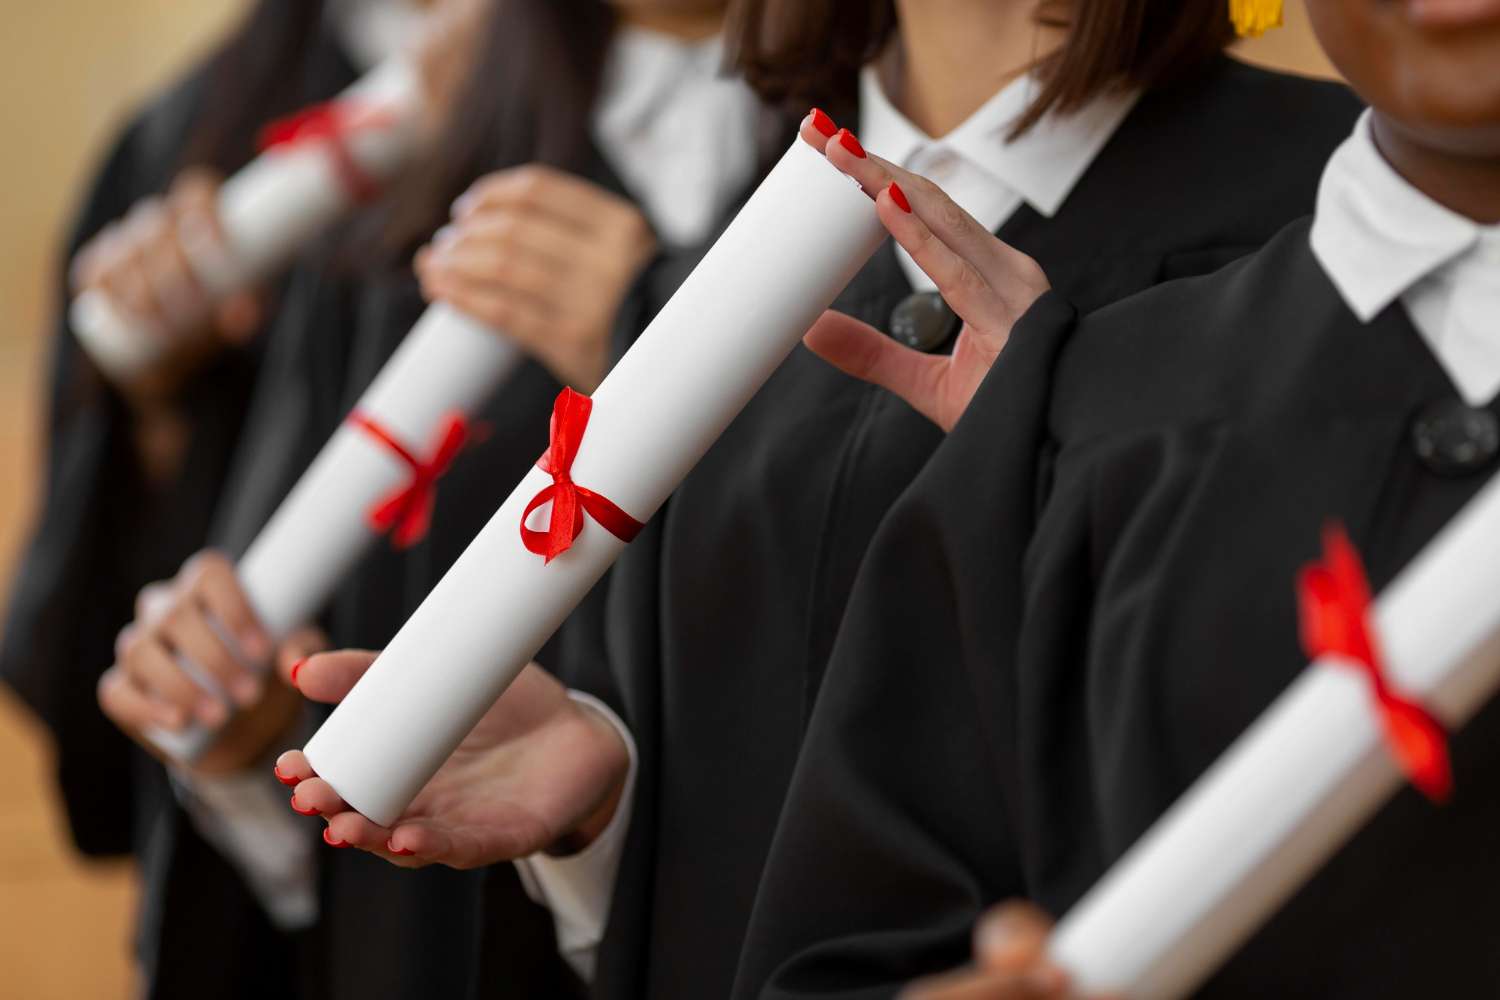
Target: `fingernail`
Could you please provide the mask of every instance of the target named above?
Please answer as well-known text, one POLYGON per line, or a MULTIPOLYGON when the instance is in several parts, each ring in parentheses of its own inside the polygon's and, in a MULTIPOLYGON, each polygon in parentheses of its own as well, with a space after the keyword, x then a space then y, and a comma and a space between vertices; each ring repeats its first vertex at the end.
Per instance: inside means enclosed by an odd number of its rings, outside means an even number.
POLYGON ((342 848, 348 846, 346 842, 334 839, 331 833, 331 827, 325 827, 322 834, 323 840, 330 846, 337 848, 342 848))
POLYGON ((289 676, 291 684, 300 691, 298 684, 298 674, 307 661, 309 657, 304 657, 297 660, 292 666, 290 670, 289 676))
POLYGON ((226 721, 228 712, 224 705, 216 699, 205 697, 199 699, 195 708, 195 712, 200 720, 207 725, 216 727, 226 721))
POLYGON ((242 705, 248 707, 253 705, 259 700, 260 690, 260 683, 254 678, 245 676, 236 679, 232 685, 232 691, 237 701, 242 705))
POLYGON ((290 805, 293 811, 304 816, 311 816, 320 815, 320 811, 315 808, 304 808, 298 804, 295 794, 290 798, 290 805))
POLYGON ((831 137, 836 133, 836 127, 834 122, 827 114, 817 107, 813 107, 810 111, 814 127, 824 136, 831 137))
POLYGON ((407 849, 398 849, 394 847, 392 843, 388 841, 386 846, 388 851, 394 855, 405 856, 410 856, 414 855, 414 851, 407 849))
POLYGON ((904 193, 897 183, 891 182, 887 189, 891 198, 902 211, 908 214, 912 212, 910 204, 904 193))
POLYGON ((838 139, 843 147, 858 158, 865 158, 867 154, 857 139, 852 132, 845 128, 838 131, 838 139))
MULTIPOLYGON (((272 767, 276 778, 283 784, 290 787, 294 787, 299 783, 301 779, 294 776, 289 776, 280 771, 279 765, 276 765, 272 767)), ((294 803, 293 808, 296 808, 294 803)))
POLYGON ((471 192, 467 191, 458 197, 452 204, 450 213, 452 217, 457 217, 465 214, 474 202, 474 197, 471 192))
POLYGON ((444 225, 435 232, 431 241, 434 248, 439 252, 455 241, 457 234, 456 229, 451 225, 444 225))
POLYGON ((263 660, 269 654, 270 644, 266 637, 257 631, 248 631, 239 636, 239 641, 241 652, 252 661, 258 662, 263 660))

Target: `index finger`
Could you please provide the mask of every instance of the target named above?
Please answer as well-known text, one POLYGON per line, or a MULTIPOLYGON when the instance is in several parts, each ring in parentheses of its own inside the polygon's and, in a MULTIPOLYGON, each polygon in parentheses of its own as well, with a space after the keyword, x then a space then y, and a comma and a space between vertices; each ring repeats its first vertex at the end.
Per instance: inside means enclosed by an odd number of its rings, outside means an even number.
POLYGON ((546 215, 583 232, 592 231, 602 192, 593 184, 559 170, 535 164, 529 164, 499 172, 480 179, 454 203, 454 217, 464 218, 476 212, 507 207, 546 215))

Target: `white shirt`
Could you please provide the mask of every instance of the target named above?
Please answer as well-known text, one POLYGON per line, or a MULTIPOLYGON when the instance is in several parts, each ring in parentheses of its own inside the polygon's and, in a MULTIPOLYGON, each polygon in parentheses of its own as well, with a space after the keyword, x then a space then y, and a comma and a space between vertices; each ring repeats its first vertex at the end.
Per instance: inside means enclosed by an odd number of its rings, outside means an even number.
MULTIPOLYGON (((613 41, 593 125, 595 140, 666 244, 692 245, 706 239, 758 169, 761 104, 741 81, 721 78, 722 42, 718 38, 688 43, 625 27, 613 41)), ((286 804, 291 791, 278 784, 268 766, 247 774, 212 779, 177 770, 174 786, 196 827, 242 874, 268 914, 283 929, 310 925, 317 918, 314 867, 319 842, 306 835, 316 827, 293 814, 286 804)), ((574 698, 597 709, 618 728, 631 753, 626 792, 612 822, 588 849, 572 857, 538 855, 517 864, 531 897, 552 909, 561 954, 585 979, 591 978, 595 952, 602 937, 625 835, 628 831, 637 761, 629 730, 607 708, 585 694, 574 692, 574 698)), ((400 0, 349 0, 351 7, 405 6, 400 0)))
POLYGON ((1399 303, 1468 404, 1485 405, 1500 392, 1500 226, 1479 224, 1439 204, 1406 181, 1379 153, 1371 128, 1371 114, 1367 111, 1328 163, 1321 182, 1311 240, 1313 252, 1351 310, 1366 324, 1394 301, 1399 303))
MULTIPOLYGON (((1022 76, 1003 88, 948 134, 935 140, 924 133, 894 106, 885 93, 876 64, 867 65, 861 73, 859 138, 864 148, 900 166, 931 179, 979 223, 994 232, 1024 203, 1048 219, 1054 215, 1141 96, 1137 88, 1104 94, 1072 114, 1050 112, 1016 140, 1007 138, 1012 126, 1030 105, 1041 85, 1033 75, 1022 76)), ((912 285, 920 290, 935 290, 936 286, 902 248, 896 247, 897 258, 912 285)))
POLYGON ((594 114, 593 133, 602 152, 652 224, 660 240, 668 246, 695 246, 709 237, 727 209, 753 179, 759 162, 758 144, 762 105, 741 79, 722 76, 723 48, 720 36, 692 43, 628 26, 616 31, 605 68, 602 93, 594 114))

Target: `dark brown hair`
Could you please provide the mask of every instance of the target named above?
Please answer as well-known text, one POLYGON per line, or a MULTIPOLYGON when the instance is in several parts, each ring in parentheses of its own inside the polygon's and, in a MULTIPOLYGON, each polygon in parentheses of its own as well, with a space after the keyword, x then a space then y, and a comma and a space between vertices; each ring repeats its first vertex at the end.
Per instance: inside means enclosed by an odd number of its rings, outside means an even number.
MULTIPOLYGON (((1041 61, 1037 68, 1044 85, 1014 129, 1013 136, 1025 131, 1051 111, 1073 111, 1115 84, 1128 83, 1147 88, 1165 86, 1198 70, 1234 38, 1226 4, 1215 0, 1062 0, 1037 4, 1038 22, 1068 28, 1068 36, 1061 48, 1041 61)), ((765 99, 798 112, 813 104, 843 110, 854 106, 859 70, 882 52, 897 29, 896 0, 734 0, 726 31, 728 60, 765 99)))
POLYGON ((450 203, 483 173, 534 161, 574 172, 587 170, 592 149, 589 131, 590 116, 598 93, 615 18, 612 9, 601 0, 493 0, 475 62, 425 162, 419 163, 370 221, 381 233, 374 242, 378 256, 402 260, 448 218, 450 203))
POLYGON ((203 93, 181 156, 181 166, 206 166, 226 175, 252 159, 259 130, 266 122, 293 112, 306 104, 332 95, 313 92, 321 82, 311 63, 317 53, 324 8, 323 0, 258 0, 208 59, 201 73, 203 93))

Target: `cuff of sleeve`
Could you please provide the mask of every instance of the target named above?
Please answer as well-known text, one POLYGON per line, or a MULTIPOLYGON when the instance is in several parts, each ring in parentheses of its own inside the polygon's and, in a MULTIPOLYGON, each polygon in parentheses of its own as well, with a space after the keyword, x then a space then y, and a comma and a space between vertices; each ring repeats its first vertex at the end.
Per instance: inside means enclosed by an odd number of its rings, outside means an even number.
POLYGON ((548 908, 553 914, 559 953, 585 982, 592 981, 596 953, 605 929, 624 843, 630 824, 638 762, 637 749, 629 729, 615 713, 598 699, 579 691, 569 691, 570 697, 601 715, 614 727, 627 747, 629 763, 619 805, 606 828, 586 849, 574 855, 557 856, 540 853, 515 861, 523 885, 532 899, 548 908))
POLYGON ((269 763, 265 768, 225 775, 201 775, 175 766, 171 770, 173 792, 199 833, 238 870, 276 928, 287 931, 304 929, 317 921, 319 910, 316 888, 315 843, 307 834, 306 826, 288 810, 286 789, 273 777, 269 763))

